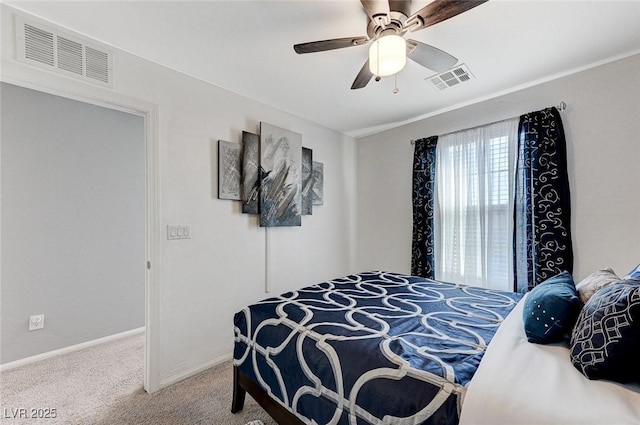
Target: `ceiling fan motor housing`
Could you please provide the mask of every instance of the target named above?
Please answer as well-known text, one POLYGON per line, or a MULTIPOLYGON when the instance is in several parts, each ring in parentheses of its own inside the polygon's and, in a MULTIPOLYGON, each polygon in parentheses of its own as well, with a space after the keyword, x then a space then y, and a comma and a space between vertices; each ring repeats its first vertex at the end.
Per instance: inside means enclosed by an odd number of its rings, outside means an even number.
POLYGON ((383 26, 369 19, 367 29, 367 34, 370 39, 376 39, 384 35, 394 34, 403 35, 407 30, 402 28, 408 16, 400 12, 394 11, 390 11, 391 18, 390 23, 385 26, 383 26))

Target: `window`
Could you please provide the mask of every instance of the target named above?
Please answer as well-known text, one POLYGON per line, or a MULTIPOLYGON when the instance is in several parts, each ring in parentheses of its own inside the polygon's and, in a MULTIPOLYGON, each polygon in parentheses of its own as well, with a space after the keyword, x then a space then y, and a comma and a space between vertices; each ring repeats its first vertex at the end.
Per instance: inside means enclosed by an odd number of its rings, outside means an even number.
POLYGON ((517 141, 518 118, 446 135, 439 138, 436 150, 436 195, 434 223, 435 227, 435 277, 440 280, 462 283, 498 289, 509 290, 512 286, 513 187, 517 141))

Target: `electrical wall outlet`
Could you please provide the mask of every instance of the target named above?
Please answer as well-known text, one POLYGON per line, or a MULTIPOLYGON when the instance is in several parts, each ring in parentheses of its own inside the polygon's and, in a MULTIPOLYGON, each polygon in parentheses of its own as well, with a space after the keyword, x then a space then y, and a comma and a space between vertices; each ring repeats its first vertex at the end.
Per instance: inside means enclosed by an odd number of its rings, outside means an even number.
POLYGON ((36 315, 30 316, 29 325, 29 331, 39 330, 44 328, 44 314, 39 314, 41 315, 36 315))

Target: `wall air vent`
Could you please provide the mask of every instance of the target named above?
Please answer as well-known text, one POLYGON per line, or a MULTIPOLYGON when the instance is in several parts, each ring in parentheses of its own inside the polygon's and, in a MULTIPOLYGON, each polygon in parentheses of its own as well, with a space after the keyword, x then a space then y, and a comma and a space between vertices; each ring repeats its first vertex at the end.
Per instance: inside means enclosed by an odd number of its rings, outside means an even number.
POLYGON ((22 17, 16 15, 16 48, 18 61, 26 63, 89 82, 103 86, 112 87, 112 51, 96 43, 40 23, 27 21, 22 17))
POLYGON ((461 64, 449 70, 435 76, 427 78, 439 89, 443 90, 456 85, 470 80, 474 78, 473 76, 465 64, 461 64))

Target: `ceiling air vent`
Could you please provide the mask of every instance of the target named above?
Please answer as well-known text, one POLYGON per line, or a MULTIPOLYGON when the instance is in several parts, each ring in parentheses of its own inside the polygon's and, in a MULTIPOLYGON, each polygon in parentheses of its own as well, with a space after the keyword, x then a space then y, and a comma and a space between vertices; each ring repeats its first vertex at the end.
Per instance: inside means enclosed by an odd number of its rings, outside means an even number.
POLYGON ((112 54, 110 50, 95 43, 67 33, 40 23, 26 21, 23 17, 16 16, 16 35, 17 59, 22 62, 27 63, 72 77, 104 86, 112 87, 112 54))
POLYGON ((461 83, 471 80, 473 76, 464 63, 458 66, 433 77, 429 77, 429 79, 438 89, 443 90, 461 83))

